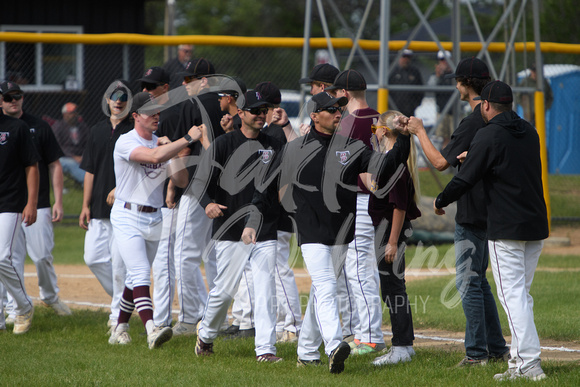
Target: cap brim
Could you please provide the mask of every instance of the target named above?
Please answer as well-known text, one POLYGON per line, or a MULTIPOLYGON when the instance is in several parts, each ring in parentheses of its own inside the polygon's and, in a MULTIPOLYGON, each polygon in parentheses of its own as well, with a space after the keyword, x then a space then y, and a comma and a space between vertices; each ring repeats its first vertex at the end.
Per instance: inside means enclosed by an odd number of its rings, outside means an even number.
POLYGON ((299 81, 300 84, 306 84, 311 83, 314 81, 311 78, 307 77, 305 78, 301 78, 299 81))
POLYGON ((456 78, 459 76, 455 73, 451 73, 453 74, 448 74, 444 76, 444 79, 449 79, 456 78))
POLYGON ((341 107, 347 105, 348 101, 349 100, 345 97, 336 97, 338 98, 333 98, 327 102, 324 106, 319 107, 319 109, 322 109, 330 107, 336 104, 337 104, 341 107))
POLYGON ((272 107, 274 106, 270 103, 266 101, 259 101, 251 105, 244 107, 246 109, 250 109, 264 106, 268 107, 272 107))

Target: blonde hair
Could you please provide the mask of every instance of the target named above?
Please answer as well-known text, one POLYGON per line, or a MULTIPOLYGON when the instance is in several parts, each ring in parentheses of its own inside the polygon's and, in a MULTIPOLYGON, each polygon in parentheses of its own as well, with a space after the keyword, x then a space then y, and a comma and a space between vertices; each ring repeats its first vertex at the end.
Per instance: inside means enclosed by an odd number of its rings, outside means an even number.
MULTIPOLYGON (((420 192, 420 186, 417 162, 417 149, 413 138, 411 136, 410 143, 410 153, 406 163, 413 182, 415 193, 413 199, 418 206, 421 197, 420 192)), ((394 110, 389 110, 382 114, 381 114, 377 122, 377 125, 382 126, 387 126, 395 135, 396 138, 400 132, 396 127, 394 120, 396 116, 404 116, 401 112, 394 110)), ((387 150, 383 141, 380 145, 380 152, 383 153, 387 150)))

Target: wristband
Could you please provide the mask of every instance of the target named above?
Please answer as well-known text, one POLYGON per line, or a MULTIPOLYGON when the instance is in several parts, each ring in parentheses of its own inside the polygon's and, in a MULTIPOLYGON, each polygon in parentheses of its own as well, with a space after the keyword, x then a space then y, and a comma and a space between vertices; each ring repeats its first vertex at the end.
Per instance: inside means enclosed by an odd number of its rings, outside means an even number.
POLYGON ((278 125, 283 128, 284 127, 288 126, 290 123, 289 119, 287 122, 286 120, 286 123, 282 125, 278 125))
POLYGON ((188 134, 186 134, 182 137, 187 141, 188 141, 189 144, 192 144, 194 141, 192 137, 188 134))

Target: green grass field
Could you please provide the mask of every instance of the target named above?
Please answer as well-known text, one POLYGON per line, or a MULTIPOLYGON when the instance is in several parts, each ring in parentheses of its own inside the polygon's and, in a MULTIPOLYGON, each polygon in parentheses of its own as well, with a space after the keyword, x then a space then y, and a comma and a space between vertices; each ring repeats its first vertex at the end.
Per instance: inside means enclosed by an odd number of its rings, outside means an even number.
MULTIPOLYGON (((20 336, 12 335, 10 331, 0 333, 0 385, 10 386, 121 385, 268 386, 353 386, 375 386, 385 384, 399 386, 487 386, 493 384, 493 375, 506 369, 506 364, 490 364, 485 367, 461 369, 453 367, 464 357, 461 351, 448 350, 444 347, 418 348, 412 362, 378 369, 370 364, 375 355, 351 357, 347 360, 345 372, 339 375, 329 375, 327 359, 323 354, 321 367, 296 368, 296 344, 278 344, 278 355, 286 360, 277 364, 258 364, 255 360, 252 340, 216 340, 212 358, 197 358, 194 353, 195 337, 178 337, 165 344, 163 348, 153 351, 147 349, 143 325, 137 317, 132 317, 130 333, 134 341, 128 346, 111 346, 107 343, 106 326, 108 315, 105 311, 74 310, 73 316, 56 318, 51 310, 40 306, 36 310, 32 329, 27 334, 20 336)), ((541 340, 558 340, 578 344, 580 340, 580 311, 577 300, 580 293, 580 257, 542 255, 532 288, 536 324, 541 340)), ((465 321, 460 303, 452 307, 454 294, 454 274, 419 280, 410 280, 407 285, 416 329, 430 328, 463 332, 465 321)), ((55 229, 55 264, 83 264, 84 231, 78 227, 78 220, 73 215, 55 229)), ((408 269, 453 269, 453 245, 410 247, 407 251, 408 269), (424 255, 425 249, 431 249, 431 255, 424 255)), ((554 216, 578 216, 580 212, 579 195, 570 194, 580 185, 578 176, 568 185, 569 177, 554 176, 549 185, 559 188, 551 190, 554 216)), ((578 362, 543 361, 542 366, 549 378, 537 385, 580 386, 580 368, 578 362)), ((72 185, 65 199, 65 214, 74 215, 80 211, 80 190, 72 185)), ((429 172, 421 172, 422 192, 434 197, 440 190, 429 172)), ((504 334, 509 335, 505 314, 498 304, 504 334)), ((439 175, 445 185, 452 175, 439 175)), ((389 325, 389 316, 384 312, 384 322, 389 325)), ((295 267, 302 267, 302 261, 298 259, 295 267)), ((488 277, 495 290, 490 271, 488 277)), ((518 384, 531 384, 521 380, 518 384)))

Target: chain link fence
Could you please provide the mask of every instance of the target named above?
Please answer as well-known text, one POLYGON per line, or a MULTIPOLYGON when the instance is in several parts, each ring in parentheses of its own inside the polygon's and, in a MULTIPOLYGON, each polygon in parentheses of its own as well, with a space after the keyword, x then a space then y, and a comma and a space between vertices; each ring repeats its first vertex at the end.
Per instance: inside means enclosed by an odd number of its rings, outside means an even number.
MULTIPOLYGON (((18 83, 25 92, 24 111, 45 119, 51 125, 62 119, 62 110, 66 103, 72 102, 78 105, 79 119, 89 127, 106 118, 102 108, 103 93, 114 80, 123 79, 131 85, 133 93, 140 91, 139 79, 150 66, 162 66, 166 61, 164 54, 166 47, 153 45, 87 44, 68 44, 0 42, 0 79, 18 83)), ((546 123, 550 174, 580 174, 580 153, 574 150, 580 146, 580 78, 580 61, 575 55, 548 54, 544 55, 546 84, 550 91, 546 93, 546 123)), ((401 110, 411 102, 413 114, 423 119, 426 127, 435 144, 441 146, 462 118, 471 112, 466 102, 460 102, 454 82, 443 83, 438 80, 442 56, 436 52, 415 51, 411 60, 421 78, 416 84, 393 84, 390 90, 389 106, 401 110)), ((217 73, 241 78, 250 90, 261 81, 271 81, 281 89, 292 90, 295 96, 300 90, 302 48, 250 47, 196 45, 193 51, 192 58, 205 57, 213 63, 217 73)), ((514 89, 517 100, 516 109, 521 116, 533 121, 534 114, 530 98, 536 89, 530 80, 532 64, 533 52, 518 57, 517 71, 504 76, 514 89)), ((351 67, 363 73, 369 85, 367 96, 371 107, 376 107, 378 51, 365 51, 366 58, 356 57, 351 67)), ((346 63, 350 49, 334 49, 340 64, 346 63)), ((503 53, 489 52, 492 61, 498 69, 504 58, 503 53)), ((390 52, 391 71, 398 63, 398 52, 390 52)), ((324 58, 312 48, 310 58, 324 58)), ((463 58, 477 53, 462 53, 463 58)), ((455 65, 459 60, 448 57, 455 65)), ((292 115, 298 114, 298 109, 294 109, 292 115)))

